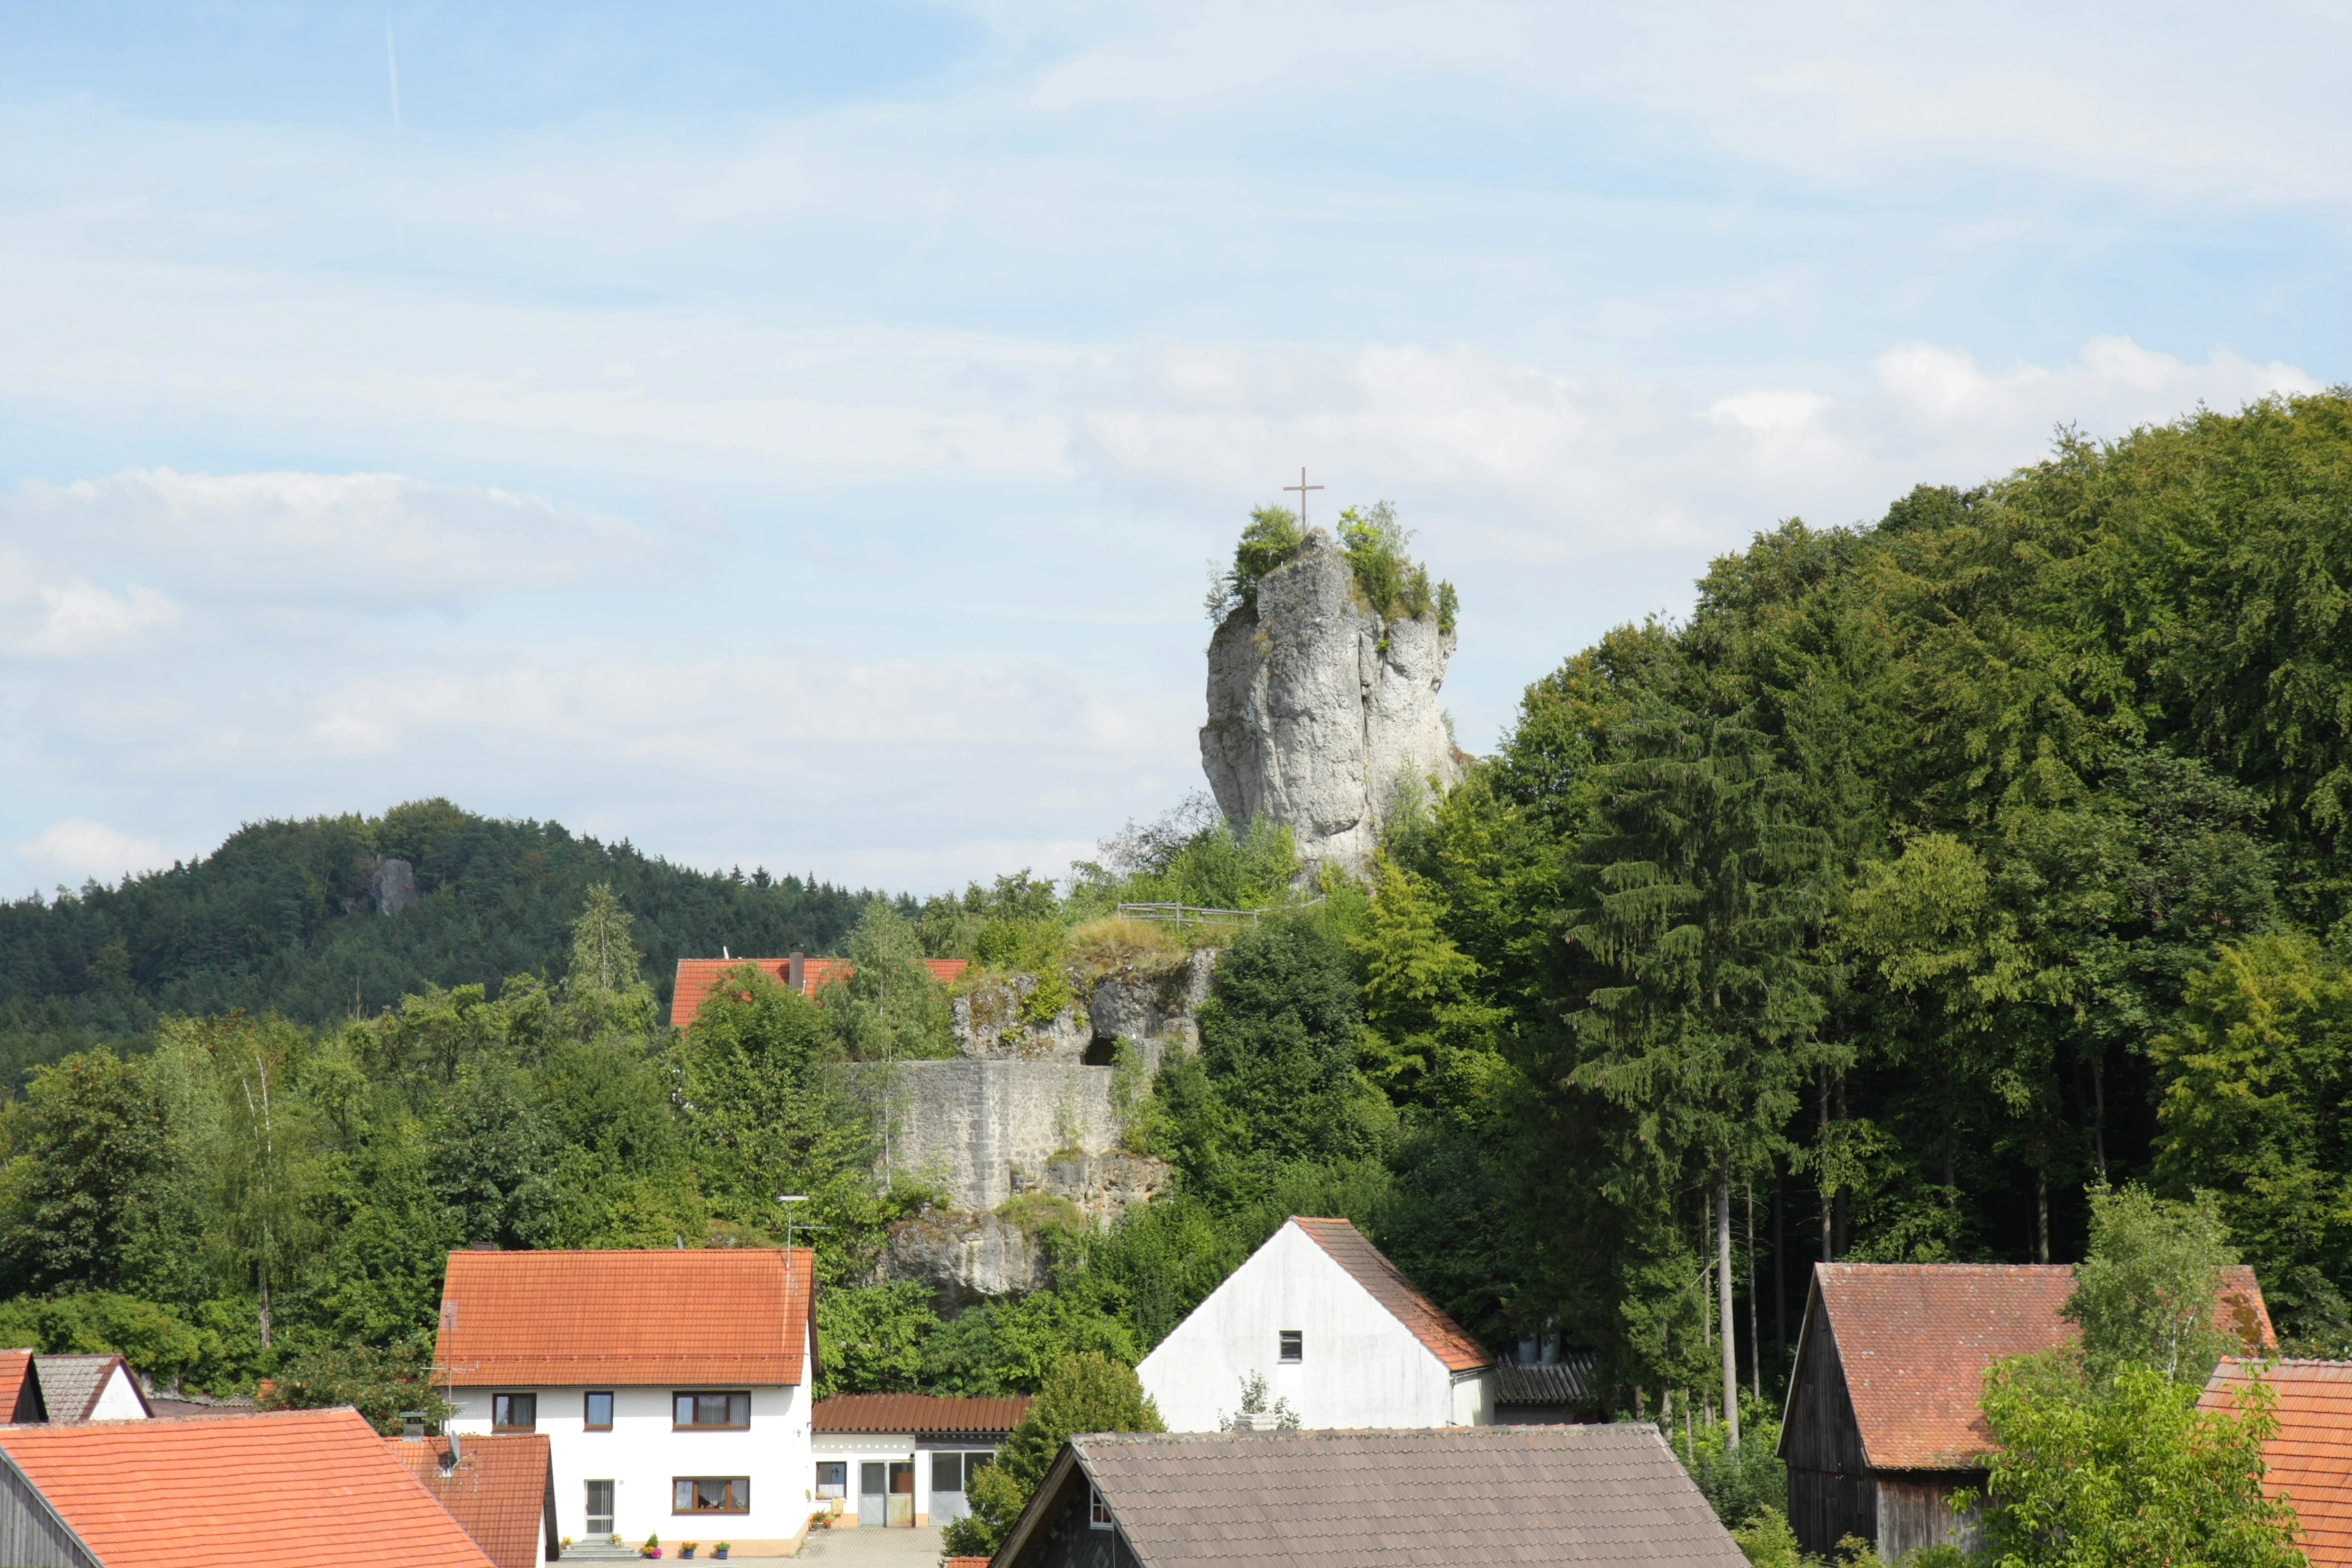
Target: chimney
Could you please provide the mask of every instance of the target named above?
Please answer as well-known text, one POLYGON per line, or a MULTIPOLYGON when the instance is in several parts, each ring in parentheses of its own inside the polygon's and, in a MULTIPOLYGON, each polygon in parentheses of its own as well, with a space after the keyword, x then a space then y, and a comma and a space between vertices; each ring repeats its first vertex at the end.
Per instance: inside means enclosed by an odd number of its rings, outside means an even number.
POLYGON ((422 1412, 412 1411, 402 1413, 404 1438, 420 1439, 425 1436, 425 1421, 422 1412))
POLYGON ((1271 1432, 1278 1429, 1278 1417, 1271 1411, 1244 1411, 1235 1415, 1233 1429, 1237 1432, 1271 1432))
POLYGON ((805 960, 803 952, 795 951, 790 954, 788 964, 788 984, 790 989, 797 993, 806 994, 805 970, 805 960))

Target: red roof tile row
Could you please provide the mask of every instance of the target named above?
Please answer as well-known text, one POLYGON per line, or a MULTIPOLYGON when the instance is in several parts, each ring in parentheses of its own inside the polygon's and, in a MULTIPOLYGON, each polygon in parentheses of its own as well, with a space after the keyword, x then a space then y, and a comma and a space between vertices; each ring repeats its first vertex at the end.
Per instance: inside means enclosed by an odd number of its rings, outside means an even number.
POLYGON ((533 1568, 554 1543, 549 1533, 552 1509, 551 1442, 544 1435, 467 1436, 457 1440, 455 1462, 451 1462, 452 1439, 443 1436, 389 1439, 391 1450, 499 1568, 533 1568))
POLYGON ((1362 1286, 1452 1372, 1475 1371, 1494 1365, 1494 1357, 1421 1291, 1346 1218, 1293 1217, 1291 1221, 1362 1286))
POLYGON ((353 1410, 341 1408, 213 1418, 0 1427, 0 1448, 98 1561, 111 1568, 488 1568, 489 1560, 353 1410))
POLYGON ((435 1357, 456 1386, 726 1384, 740 1386, 798 1385, 814 1376, 812 1251, 804 1247, 633 1250, 454 1253, 450 1256, 435 1357))
MULTIPOLYGON (((789 958, 748 958, 744 959, 681 959, 677 963, 671 1009, 671 1024, 681 1029, 691 1026, 702 1005, 718 986, 722 974, 748 964, 789 986, 789 958)), ((814 997, 824 984, 835 980, 846 980, 855 973, 855 966, 842 959, 805 958, 803 962, 803 993, 814 997)), ((950 984, 968 968, 968 960, 925 960, 933 979, 943 985, 950 984)))
MULTIPOLYGON (((1868 1464, 1876 1470, 1966 1468, 1992 1444, 1980 1407, 1984 1373, 1997 1361, 2072 1344, 2080 1331, 2059 1312, 2074 1291, 2074 1269, 2067 1265, 1916 1265, 1818 1263, 1803 1333, 1810 1339, 1824 1316, 1841 1362, 1868 1464)), ((2242 1266, 2227 1271, 2216 1324, 2255 1349, 2275 1345, 2267 1312, 2252 1270, 2242 1266)))
POLYGON ((2352 1363, 2290 1359, 2268 1364, 2233 1359, 2221 1362, 2200 1403, 2209 1411, 2233 1407, 2235 1392, 2258 1376, 2273 1393, 2277 1431, 2264 1447, 2265 1493, 2289 1500, 2301 1528, 2299 1546, 2313 1568, 2346 1568, 2352 1563, 2352 1363))
POLYGON ((940 1397, 907 1394, 871 1394, 836 1396, 817 1402, 811 1410, 815 1432, 912 1434, 929 1433, 998 1436, 1010 1431, 1026 1414, 1034 1401, 1027 1394, 1008 1398, 940 1397))

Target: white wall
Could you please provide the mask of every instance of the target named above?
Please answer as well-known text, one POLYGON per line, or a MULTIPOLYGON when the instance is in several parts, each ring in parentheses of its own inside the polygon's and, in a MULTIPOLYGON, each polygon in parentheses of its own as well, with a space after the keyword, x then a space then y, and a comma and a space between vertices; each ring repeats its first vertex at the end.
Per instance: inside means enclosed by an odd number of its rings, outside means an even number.
POLYGON ((1286 1397, 1306 1427, 1420 1427, 1477 1424, 1491 1420, 1491 1402, 1480 1416, 1475 1394, 1459 1402, 1452 1374, 1439 1359, 1303 1231, 1287 1223, 1187 1318, 1137 1369, 1171 1431, 1213 1431, 1240 1407, 1242 1379, 1254 1373, 1265 1375, 1269 1401, 1286 1397), (1304 1331, 1303 1360, 1294 1366, 1278 1363, 1278 1332, 1290 1328, 1304 1331))
POLYGON ((126 1368, 119 1364, 111 1369, 88 1419, 97 1421, 146 1418, 148 1413, 126 1368))
POLYGON ((914 1463, 916 1485, 914 1509, 917 1517, 935 1525, 946 1523, 946 1517, 933 1510, 931 1482, 932 1452, 942 1449, 962 1453, 993 1452, 996 1445, 981 1440, 937 1437, 919 1447, 914 1434, 857 1434, 824 1433, 814 1436, 813 1462, 836 1460, 848 1464, 845 1490, 840 1511, 845 1521, 857 1520, 860 1491, 860 1463, 914 1463))
MULTIPOLYGON (((537 1432, 550 1438, 559 1537, 584 1538, 587 1479, 614 1480, 615 1531, 632 1545, 657 1533, 666 1546, 689 1538, 702 1543, 790 1541, 799 1536, 813 1508, 814 1476, 809 1404, 803 1388, 751 1387, 751 1425, 742 1431, 680 1432, 673 1430, 671 1387, 616 1387, 612 1431, 584 1429, 584 1386, 538 1387, 537 1432), (673 1514, 671 1481, 677 1477, 749 1477, 752 1509, 745 1514, 673 1514)), ((519 1385, 456 1390, 457 1413, 446 1426, 461 1436, 490 1433, 493 1392, 523 1391, 519 1385)), ((679 1391, 725 1385, 685 1383, 679 1391)))

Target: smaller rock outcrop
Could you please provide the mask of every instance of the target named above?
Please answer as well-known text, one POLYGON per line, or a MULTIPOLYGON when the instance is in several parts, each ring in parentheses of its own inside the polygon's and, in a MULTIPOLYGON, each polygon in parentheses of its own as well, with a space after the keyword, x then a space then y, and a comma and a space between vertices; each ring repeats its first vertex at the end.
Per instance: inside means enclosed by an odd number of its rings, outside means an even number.
POLYGON ((950 1315, 983 1300, 1036 1289, 1046 1283, 1044 1249, 1024 1227, 1003 1216, 933 1211, 902 1221, 892 1228, 876 1269, 876 1282, 914 1281, 928 1285, 940 1311, 950 1315))
POLYGON ((423 901, 412 864, 404 859, 388 858, 380 863, 371 881, 371 895, 378 915, 390 916, 423 901))

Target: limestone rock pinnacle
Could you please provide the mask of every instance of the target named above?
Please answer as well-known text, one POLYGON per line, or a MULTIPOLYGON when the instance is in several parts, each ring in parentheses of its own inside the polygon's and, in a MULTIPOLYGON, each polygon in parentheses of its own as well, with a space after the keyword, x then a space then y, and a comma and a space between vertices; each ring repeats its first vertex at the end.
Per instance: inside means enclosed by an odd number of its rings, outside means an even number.
POLYGON ((1461 760, 1445 728, 1438 696, 1457 639, 1434 616, 1381 617, 1359 591, 1348 557, 1325 530, 1313 528, 1294 558, 1260 579, 1255 598, 1230 612, 1212 637, 1208 655, 1207 721, 1199 733, 1203 766, 1220 808, 1239 830, 1260 816, 1292 829, 1298 856, 1309 870, 1328 863, 1362 878, 1398 802, 1414 790, 1448 789, 1461 779, 1461 760))

